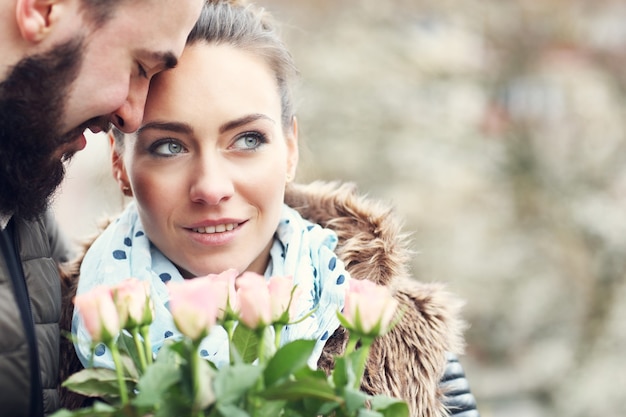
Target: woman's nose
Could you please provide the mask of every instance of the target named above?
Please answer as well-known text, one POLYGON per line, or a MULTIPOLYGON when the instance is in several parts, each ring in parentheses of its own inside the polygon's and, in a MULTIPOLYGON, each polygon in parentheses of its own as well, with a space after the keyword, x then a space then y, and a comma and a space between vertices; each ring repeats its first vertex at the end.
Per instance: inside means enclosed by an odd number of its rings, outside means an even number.
POLYGON ((193 179, 190 189, 190 198, 192 202, 212 205, 216 205, 229 199, 234 194, 234 183, 228 169, 227 164, 217 162, 220 157, 214 157, 208 161, 204 161, 201 167, 192 171, 193 179))

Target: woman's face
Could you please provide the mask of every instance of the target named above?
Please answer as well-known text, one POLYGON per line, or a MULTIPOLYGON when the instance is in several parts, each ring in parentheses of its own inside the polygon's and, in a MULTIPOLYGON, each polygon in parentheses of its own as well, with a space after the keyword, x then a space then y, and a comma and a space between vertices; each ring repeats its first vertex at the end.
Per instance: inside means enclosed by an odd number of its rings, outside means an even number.
POLYGON ((188 277, 221 272, 229 268, 263 273, 267 264, 272 238, 279 221, 287 179, 294 175, 298 158, 296 123, 286 134, 281 124, 281 105, 277 84, 271 71, 263 60, 252 54, 227 45, 196 44, 185 49, 177 67, 154 78, 151 84, 141 128, 133 136, 127 135, 123 160, 114 158, 114 169, 120 181, 129 181, 138 205, 140 218, 151 241, 188 277))

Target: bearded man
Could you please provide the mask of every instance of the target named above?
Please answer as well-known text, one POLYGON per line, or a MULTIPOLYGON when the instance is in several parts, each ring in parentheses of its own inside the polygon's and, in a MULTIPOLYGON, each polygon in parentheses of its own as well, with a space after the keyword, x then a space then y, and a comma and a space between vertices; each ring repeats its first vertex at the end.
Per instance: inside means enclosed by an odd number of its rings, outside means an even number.
POLYGON ((43 416, 58 409, 59 316, 61 308, 60 283, 52 248, 58 248, 56 231, 44 220, 48 203, 64 176, 64 163, 86 145, 85 129, 95 132, 106 131, 113 125, 126 133, 136 130, 141 120, 150 79, 154 74, 175 66, 184 46, 186 38, 200 12, 204 0, 4 0, 0 5, 0 43, 2 51, 0 59, 0 248, 0 408, 2 415, 17 417, 43 416))

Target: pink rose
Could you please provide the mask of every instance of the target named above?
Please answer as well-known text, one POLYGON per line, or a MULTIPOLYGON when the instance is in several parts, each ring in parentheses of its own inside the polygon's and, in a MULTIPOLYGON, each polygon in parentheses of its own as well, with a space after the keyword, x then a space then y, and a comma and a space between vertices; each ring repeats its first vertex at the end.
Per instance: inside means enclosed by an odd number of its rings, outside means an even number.
POLYGON ((272 312, 270 293, 267 282, 264 277, 258 274, 250 272, 246 272, 239 277, 236 282, 237 294, 237 301, 238 301, 240 321, 247 327, 251 329, 255 329, 271 324, 272 312))
POLYGON ((74 303, 94 343, 102 342, 107 343, 111 341, 119 332, 121 328, 118 314, 114 303, 111 288, 104 286, 99 286, 86 293, 78 295, 74 298, 74 303))
POLYGON ((347 326, 350 330, 362 335, 373 336, 383 335, 388 329, 391 322, 395 314, 398 302, 393 297, 387 287, 381 286, 370 281, 353 279, 349 281, 349 288, 346 293, 345 304, 343 311, 343 316, 349 325, 347 326))
POLYGON ((177 327, 183 334, 189 337, 194 341, 198 341, 207 335, 209 331, 215 324, 219 313, 220 303, 217 299, 216 292, 216 288, 219 288, 210 277, 205 276, 186 280, 183 282, 169 282, 167 285, 170 297, 169 304, 170 311, 177 327))
POLYGON ((237 311, 237 300, 235 288, 235 280, 239 274, 236 269, 230 269, 218 274, 209 274, 205 277, 212 281, 214 285, 213 290, 218 307, 218 320, 222 320, 225 318, 233 318, 234 313, 237 311))
POLYGON ((120 320, 120 324, 122 328, 132 328, 151 323, 154 316, 154 308, 150 296, 150 283, 147 281, 141 281, 136 278, 128 278, 112 288, 113 297, 118 313, 120 320))
POLYGON ((293 292, 293 299, 296 300, 298 296, 299 292, 297 288, 294 291, 293 278, 290 276, 274 276, 269 279, 268 286, 270 297, 270 302, 272 317, 272 322, 277 322, 282 321, 286 324, 293 319, 292 315, 294 311, 295 302, 291 302, 293 292), (287 317, 283 318, 284 312, 288 312, 287 317))

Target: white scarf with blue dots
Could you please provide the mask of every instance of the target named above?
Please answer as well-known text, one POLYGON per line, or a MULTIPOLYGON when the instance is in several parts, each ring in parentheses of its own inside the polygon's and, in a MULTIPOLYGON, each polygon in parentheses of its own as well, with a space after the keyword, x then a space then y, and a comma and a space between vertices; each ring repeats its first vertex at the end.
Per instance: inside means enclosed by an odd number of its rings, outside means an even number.
MULTIPOLYGON (((315 310, 311 315, 299 323, 287 326, 281 336, 281 344, 300 339, 317 339, 314 351, 308 362, 310 367, 315 368, 326 341, 340 325, 336 313, 343 308, 349 274, 333 251, 338 243, 335 232, 303 219, 296 211, 285 205, 281 217, 270 253, 271 259, 264 276, 292 276, 301 290, 296 305, 296 317, 301 317, 315 310)), ((169 297, 165 283, 169 281, 183 281, 184 279, 173 264, 147 239, 134 203, 130 203, 118 219, 109 225, 88 250, 81 265, 77 294, 84 293, 100 285, 114 285, 129 277, 134 277, 151 282, 151 294, 155 307, 155 319, 150 328, 150 338, 153 349, 156 353, 168 338, 180 338, 168 308, 169 297)), ((93 356, 91 349, 91 339, 76 310, 71 324, 77 353, 84 366, 92 366, 113 368, 113 362, 109 352, 102 344, 98 345, 93 356)), ((221 326, 215 326, 200 346, 200 355, 220 366, 228 363, 228 344, 226 332, 221 326)))

